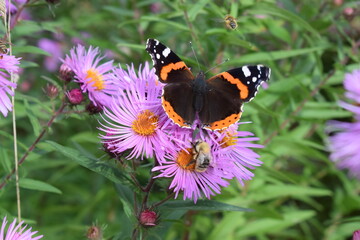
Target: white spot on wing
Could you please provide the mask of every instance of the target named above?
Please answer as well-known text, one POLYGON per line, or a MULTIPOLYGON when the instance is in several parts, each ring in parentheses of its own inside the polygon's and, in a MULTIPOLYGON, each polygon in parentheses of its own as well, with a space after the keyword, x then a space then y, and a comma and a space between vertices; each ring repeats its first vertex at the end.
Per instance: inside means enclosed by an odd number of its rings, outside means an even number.
POLYGON ((160 59, 160 54, 157 53, 156 56, 157 59, 160 59))
POLYGON ((252 77, 252 81, 255 82, 256 82, 257 78, 256 77, 252 77))
POLYGON ((155 45, 158 45, 159 43, 159 41, 155 39, 155 45))
POLYGON ((244 72, 245 77, 249 77, 251 74, 251 73, 248 67, 247 66, 243 66, 242 68, 243 74, 244 72))
POLYGON ((165 48, 162 53, 164 57, 166 57, 170 54, 171 50, 169 48, 165 48))

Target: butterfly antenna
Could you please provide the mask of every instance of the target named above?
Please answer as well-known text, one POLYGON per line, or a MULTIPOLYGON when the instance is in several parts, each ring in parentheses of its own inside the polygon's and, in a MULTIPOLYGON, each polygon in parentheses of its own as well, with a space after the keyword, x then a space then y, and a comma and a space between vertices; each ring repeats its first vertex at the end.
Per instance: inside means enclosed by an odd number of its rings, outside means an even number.
POLYGON ((197 57, 195 52, 191 41, 189 43, 194 56, 195 56, 195 60, 196 59, 199 70, 201 71, 200 65, 197 57))
POLYGON ((226 59, 222 62, 216 65, 205 72, 204 74, 208 73, 208 72, 217 67, 220 65, 221 65, 230 60, 228 57, 227 59, 226 59))

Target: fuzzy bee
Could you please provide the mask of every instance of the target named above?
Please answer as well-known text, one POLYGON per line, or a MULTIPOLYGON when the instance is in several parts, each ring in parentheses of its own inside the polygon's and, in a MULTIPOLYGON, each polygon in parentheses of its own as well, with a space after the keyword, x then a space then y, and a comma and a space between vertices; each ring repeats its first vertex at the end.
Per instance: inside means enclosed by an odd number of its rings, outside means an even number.
POLYGON ((211 149, 210 145, 207 143, 202 141, 198 141, 194 144, 193 149, 193 159, 191 162, 191 163, 195 163, 195 171, 199 172, 203 172, 206 171, 212 162, 211 149))
POLYGON ((0 40, 0 59, 4 58, 3 57, 2 55, 4 54, 8 54, 9 51, 7 45, 8 44, 5 40, 1 39, 0 40))
POLYGON ((232 30, 236 30, 238 26, 236 18, 233 17, 229 15, 226 15, 224 19, 224 20, 226 27, 232 30))

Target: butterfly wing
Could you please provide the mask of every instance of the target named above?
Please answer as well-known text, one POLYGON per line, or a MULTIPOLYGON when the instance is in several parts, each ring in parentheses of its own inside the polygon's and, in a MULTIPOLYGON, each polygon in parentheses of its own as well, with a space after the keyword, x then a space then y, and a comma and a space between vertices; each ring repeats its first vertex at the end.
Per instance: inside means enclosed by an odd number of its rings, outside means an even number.
POLYGON ((244 66, 240 68, 236 68, 219 74, 207 80, 207 90, 204 97, 204 102, 206 103, 203 108, 199 113, 200 120, 203 122, 204 128, 212 130, 218 130, 226 128, 240 120, 242 112, 242 103, 251 101, 255 96, 261 83, 269 80, 271 72, 270 68, 260 65, 256 65, 254 66, 244 66))
POLYGON ((181 59, 170 49, 155 39, 147 39, 146 50, 150 55, 154 64, 155 72, 158 77, 159 81, 166 84, 163 89, 162 101, 162 105, 167 115, 173 122, 182 127, 189 127, 195 119, 195 111, 192 103, 194 94, 192 85, 193 86, 194 77, 191 71, 181 59))
POLYGON ((159 79, 163 83, 175 83, 184 82, 186 83, 194 81, 194 76, 190 70, 182 60, 169 48, 164 45, 156 39, 147 39, 146 50, 150 55, 154 64, 155 72, 159 79))

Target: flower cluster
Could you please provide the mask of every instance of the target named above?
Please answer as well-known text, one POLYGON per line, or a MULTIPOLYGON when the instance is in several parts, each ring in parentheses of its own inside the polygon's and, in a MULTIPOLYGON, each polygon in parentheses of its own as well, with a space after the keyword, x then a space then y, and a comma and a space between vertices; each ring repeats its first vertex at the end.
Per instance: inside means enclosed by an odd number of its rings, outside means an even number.
POLYGON ((2 116, 6 117, 9 111, 12 111, 12 104, 9 95, 13 97, 14 93, 13 89, 15 89, 17 85, 9 80, 10 76, 10 74, 13 74, 17 72, 19 68, 17 65, 19 65, 19 58, 5 54, 0 54, 0 112, 4 115, 2 116))
MULTIPOLYGON (((235 178, 241 183, 252 178, 254 174, 248 169, 253 169, 261 164, 259 157, 251 148, 261 148, 262 146, 250 142, 258 140, 252 133, 237 130, 240 123, 235 124, 224 131, 210 131, 196 128, 190 129, 178 127, 168 117, 162 107, 161 98, 163 85, 158 82, 154 71, 150 69, 147 62, 136 72, 133 66, 128 66, 126 71, 120 67, 114 68, 108 78, 111 86, 115 86, 118 92, 112 96, 112 101, 105 106, 102 116, 101 126, 99 129, 103 132, 100 136, 105 149, 112 156, 123 157, 127 159, 136 159, 141 160, 145 158, 150 159, 154 158, 155 166, 152 171, 156 174, 155 178, 170 178, 172 182, 169 188, 173 190, 176 198, 182 192, 184 199, 193 199, 195 203, 199 198, 204 197, 208 198, 221 192, 221 188, 229 185, 229 180, 235 178)), ((88 84, 89 80, 79 77, 78 81, 88 84)), ((74 61, 71 66, 78 65, 74 61)))
POLYGON ((354 104, 350 104, 342 101, 338 105, 354 114, 354 122, 348 122, 330 121, 327 127, 330 133, 331 132, 337 131, 333 136, 329 137, 329 148, 332 152, 330 156, 331 160, 335 162, 340 169, 348 169, 351 176, 353 176, 360 179, 360 151, 359 153, 360 145, 359 139, 360 135, 360 70, 356 70, 351 73, 345 75, 344 83, 344 87, 346 91, 345 95, 349 100, 354 101, 354 104))
POLYGON ((184 199, 193 199, 195 203, 200 197, 208 198, 221 192, 221 188, 229 185, 229 180, 235 178, 242 184, 254 176, 250 170, 260 165, 259 156, 251 148, 259 148, 263 146, 250 142, 259 140, 251 132, 238 131, 239 123, 221 131, 210 131, 197 128, 195 123, 192 129, 181 128, 173 123, 166 114, 162 106, 161 98, 163 86, 157 79, 154 70, 146 63, 136 72, 133 65, 127 66, 127 70, 113 66, 112 61, 100 63, 99 49, 90 47, 87 51, 82 45, 78 45, 70 51, 63 61, 60 73, 65 81, 74 78, 81 88, 69 91, 67 95, 71 104, 75 105, 82 102, 82 93, 87 94, 94 108, 97 107, 103 110, 102 119, 99 128, 101 132, 100 136, 105 150, 113 157, 118 157, 135 160, 153 159, 155 167, 151 170, 156 174, 155 178, 172 178, 169 188, 173 190, 176 198, 182 192, 184 199))
POLYGON ((40 239, 44 236, 42 235, 36 237, 33 235, 37 234, 37 230, 32 232, 32 228, 30 228, 25 231, 27 227, 27 226, 22 227, 24 221, 21 221, 17 226, 16 223, 16 219, 13 220, 13 221, 7 229, 7 231, 5 231, 5 229, 7 225, 7 221, 6 217, 4 217, 0 231, 0 239, 3 240, 36 240, 40 239))

